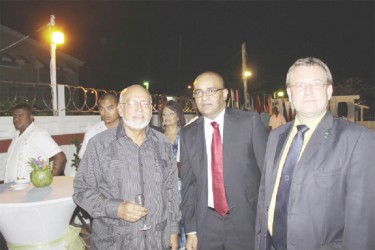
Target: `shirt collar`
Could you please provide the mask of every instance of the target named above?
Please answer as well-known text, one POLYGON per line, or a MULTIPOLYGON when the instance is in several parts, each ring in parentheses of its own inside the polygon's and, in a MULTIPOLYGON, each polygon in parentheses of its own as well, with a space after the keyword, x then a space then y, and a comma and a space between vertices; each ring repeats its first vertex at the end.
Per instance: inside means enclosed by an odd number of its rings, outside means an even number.
POLYGON ((205 124, 209 125, 212 124, 210 123, 214 121, 216 122, 220 125, 222 126, 224 122, 225 107, 217 116, 216 118, 212 120, 206 117, 204 117, 205 124))
POLYGON ((35 127, 35 125, 33 121, 24 131, 21 135, 19 130, 17 130, 17 136, 22 136, 27 134, 32 131, 35 127))
MULTIPOLYGON (((318 125, 322 119, 325 115, 327 111, 325 112, 312 121, 306 124, 303 125, 306 125, 309 129, 310 131, 314 131, 315 129, 318 125)), ((302 124, 299 120, 297 116, 295 118, 294 127, 296 127, 298 125, 302 124)))

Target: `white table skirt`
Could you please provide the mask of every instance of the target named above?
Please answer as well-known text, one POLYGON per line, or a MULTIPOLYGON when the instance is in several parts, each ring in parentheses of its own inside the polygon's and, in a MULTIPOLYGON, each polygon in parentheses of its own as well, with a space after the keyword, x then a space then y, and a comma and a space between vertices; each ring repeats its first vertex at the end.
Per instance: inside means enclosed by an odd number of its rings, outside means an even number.
MULTIPOLYGON (((72 200, 73 188, 73 177, 55 177, 50 187, 44 188, 35 188, 30 184, 25 190, 11 190, 11 183, 0 185, 0 230, 7 242, 17 245, 31 245, 44 244, 60 238, 67 232, 71 217, 76 206, 72 200)), ((64 249, 64 241, 52 247, 44 248, 46 249, 64 249)))

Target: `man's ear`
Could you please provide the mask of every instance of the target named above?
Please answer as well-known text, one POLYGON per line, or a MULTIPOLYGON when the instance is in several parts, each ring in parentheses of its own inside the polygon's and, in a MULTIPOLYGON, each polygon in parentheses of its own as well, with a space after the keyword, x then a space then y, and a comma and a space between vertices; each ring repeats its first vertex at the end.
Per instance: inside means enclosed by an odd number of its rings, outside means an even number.
POLYGON ((334 85, 330 84, 327 86, 327 90, 326 91, 328 100, 330 100, 332 96, 333 92, 333 86, 334 85))
POLYGON ((286 89, 289 101, 292 106, 293 110, 294 108, 292 100, 292 94, 291 89, 292 88, 288 87, 286 89))
POLYGON ((225 88, 224 90, 223 88, 223 95, 225 102, 227 100, 228 92, 229 91, 225 88))
POLYGON ((123 105, 119 103, 117 107, 118 113, 120 118, 121 117, 123 116, 123 105))

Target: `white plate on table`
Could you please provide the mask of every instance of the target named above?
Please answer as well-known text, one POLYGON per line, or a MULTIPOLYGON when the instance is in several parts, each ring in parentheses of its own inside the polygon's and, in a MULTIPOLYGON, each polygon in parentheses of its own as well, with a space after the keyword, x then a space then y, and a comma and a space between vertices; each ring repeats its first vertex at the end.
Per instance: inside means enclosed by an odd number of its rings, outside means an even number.
POLYGON ((28 187, 29 184, 27 183, 21 183, 17 184, 12 184, 11 186, 11 190, 22 190, 28 187))

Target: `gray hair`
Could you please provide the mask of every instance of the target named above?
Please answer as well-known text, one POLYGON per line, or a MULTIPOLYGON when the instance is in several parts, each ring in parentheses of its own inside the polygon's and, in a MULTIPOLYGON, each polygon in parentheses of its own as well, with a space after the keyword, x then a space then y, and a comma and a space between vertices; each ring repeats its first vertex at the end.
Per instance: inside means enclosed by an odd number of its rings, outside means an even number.
POLYGON ((124 96, 130 87, 131 88, 138 87, 143 89, 144 91, 148 93, 150 101, 151 104, 152 102, 152 97, 149 91, 142 86, 140 85, 134 84, 136 85, 132 85, 122 90, 119 97, 119 102, 122 103, 125 101, 124 98, 124 96))
POLYGON ((306 58, 301 58, 294 62, 294 64, 289 68, 286 79, 286 85, 289 86, 290 84, 290 75, 293 71, 296 68, 300 66, 311 66, 309 67, 317 66, 321 68, 325 71, 327 78, 327 84, 331 85, 333 82, 332 75, 327 65, 321 60, 317 58, 312 57, 308 57, 306 58))

